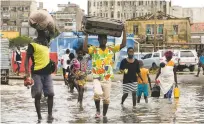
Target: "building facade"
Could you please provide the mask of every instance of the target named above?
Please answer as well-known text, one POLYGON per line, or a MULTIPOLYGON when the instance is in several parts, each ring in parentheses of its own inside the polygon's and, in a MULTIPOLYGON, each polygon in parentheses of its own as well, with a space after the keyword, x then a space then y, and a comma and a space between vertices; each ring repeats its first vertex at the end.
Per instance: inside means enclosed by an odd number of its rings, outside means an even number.
POLYGON ((204 45, 204 23, 193 23, 191 26, 191 42, 198 43, 203 43, 204 45))
POLYGON ((169 14, 171 3, 170 1, 160 0, 119 0, 88 0, 88 15, 104 17, 117 19, 120 20, 125 20, 142 16, 153 13, 154 12, 161 11, 167 14, 169 14))
POLYGON ((4 31, 19 31, 20 33, 20 29, 21 27, 23 22, 28 22, 28 18, 31 11, 33 11, 37 10, 37 4, 36 0, 18 0, 20 1, 12 0, 1 0, 1 30, 4 31))
POLYGON ((155 36, 154 32, 156 31, 156 43, 157 45, 161 45, 165 42, 176 42, 174 43, 180 42, 184 42, 182 43, 188 42, 190 41, 191 31, 190 22, 189 18, 176 18, 169 15, 167 15, 161 12, 158 12, 155 16, 152 14, 145 16, 132 19, 126 21, 127 33, 132 34, 134 34, 135 38, 141 43, 148 44, 152 44, 154 41, 154 36, 155 36), (155 27, 156 25, 156 29, 155 27))
POLYGON ((180 6, 172 6, 170 10, 170 14, 176 17, 181 18, 190 17, 191 22, 194 23, 200 23, 204 22, 204 7, 202 8, 184 8, 180 6))
POLYGON ((39 5, 38 10, 40 10, 44 8, 43 3, 44 2, 39 2, 39 5))
POLYGON ((81 29, 82 24, 81 24, 83 16, 84 16, 84 10, 79 7, 79 5, 70 3, 66 4, 58 4, 58 11, 54 13, 52 13, 53 16, 56 22, 57 28, 61 31, 80 31, 81 29))

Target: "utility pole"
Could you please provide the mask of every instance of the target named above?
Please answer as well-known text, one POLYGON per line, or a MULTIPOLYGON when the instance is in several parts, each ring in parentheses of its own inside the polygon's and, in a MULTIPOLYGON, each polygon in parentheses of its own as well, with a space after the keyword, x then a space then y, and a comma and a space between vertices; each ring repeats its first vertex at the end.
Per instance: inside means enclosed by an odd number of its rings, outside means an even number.
POLYGON ((154 52, 156 52, 156 35, 157 31, 156 18, 156 4, 154 7, 154 45, 153 43, 154 47, 154 52))

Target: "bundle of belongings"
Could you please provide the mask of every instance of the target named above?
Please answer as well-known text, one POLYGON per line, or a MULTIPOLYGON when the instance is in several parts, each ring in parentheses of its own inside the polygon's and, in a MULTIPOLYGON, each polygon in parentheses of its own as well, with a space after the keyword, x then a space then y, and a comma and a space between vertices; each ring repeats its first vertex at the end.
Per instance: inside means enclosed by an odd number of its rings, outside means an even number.
POLYGON ((82 21, 83 27, 85 29, 83 29, 86 33, 90 34, 103 35, 107 35, 117 37, 121 37, 121 36, 124 26, 123 22, 119 20, 105 18, 92 16, 84 16, 82 21))
POLYGON ((37 30, 42 30, 47 31, 49 37, 54 37, 54 36, 56 32, 59 33, 57 29, 56 28, 55 23, 53 18, 47 11, 43 10, 39 10, 32 12, 29 17, 29 25, 37 30))

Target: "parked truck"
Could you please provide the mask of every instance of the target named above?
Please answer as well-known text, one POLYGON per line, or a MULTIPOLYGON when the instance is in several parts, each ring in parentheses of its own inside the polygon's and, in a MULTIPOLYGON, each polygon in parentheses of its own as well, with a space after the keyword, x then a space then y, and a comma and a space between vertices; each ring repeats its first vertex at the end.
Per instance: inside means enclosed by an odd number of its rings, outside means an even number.
POLYGON ((1 70, 1 84, 8 84, 9 82, 9 73, 11 65, 10 57, 9 46, 9 40, 7 39, 1 39, 0 42, 1 42, 0 49, 0 56, 1 66, 0 64, 1 70))

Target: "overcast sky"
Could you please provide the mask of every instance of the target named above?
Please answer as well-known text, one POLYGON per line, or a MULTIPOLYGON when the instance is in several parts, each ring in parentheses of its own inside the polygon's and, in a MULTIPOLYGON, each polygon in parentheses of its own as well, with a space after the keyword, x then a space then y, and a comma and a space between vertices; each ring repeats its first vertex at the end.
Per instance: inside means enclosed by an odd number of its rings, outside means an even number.
MULTIPOLYGON (((54 10, 55 12, 57 9, 57 4, 69 3, 67 2, 69 2, 78 4, 81 8, 85 10, 86 14, 87 12, 87 0, 37 0, 39 1, 43 1, 44 3, 44 8, 49 10, 50 11, 54 10)), ((184 7, 204 7, 204 0, 172 0, 172 4, 174 5, 178 5, 184 7)), ((167 0, 169 1, 171 0, 167 0)))

